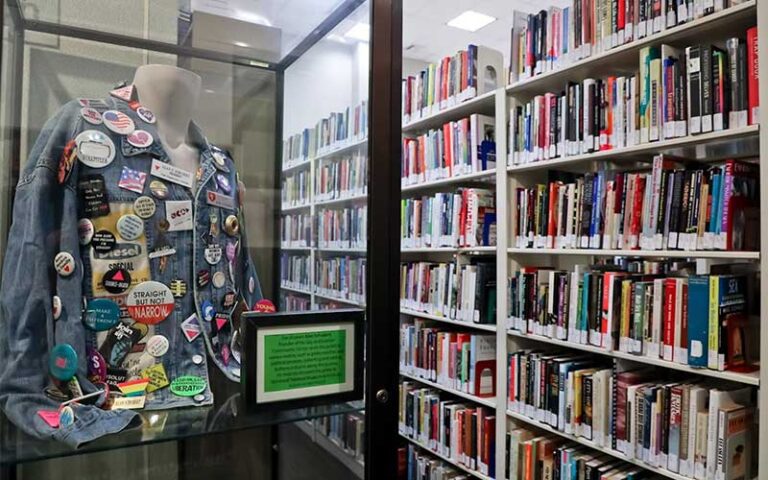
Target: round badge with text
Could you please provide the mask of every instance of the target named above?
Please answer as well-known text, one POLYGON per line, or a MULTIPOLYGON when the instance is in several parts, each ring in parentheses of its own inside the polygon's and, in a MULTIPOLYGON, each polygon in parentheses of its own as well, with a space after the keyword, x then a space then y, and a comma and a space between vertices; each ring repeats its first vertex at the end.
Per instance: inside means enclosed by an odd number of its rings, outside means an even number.
POLYGON ((170 387, 170 391, 177 396, 188 397, 193 397, 205 391, 207 385, 204 378, 197 376, 186 375, 177 378, 172 381, 170 387))
POLYGON ((117 267, 109 270, 103 275, 102 283, 104 287, 109 293, 118 294, 125 292, 131 285, 131 277, 129 271, 125 268, 117 267))
POLYGON ((146 344, 146 352, 155 357, 161 357, 168 351, 169 347, 169 340, 165 336, 161 335, 155 335, 149 339, 146 344))
POLYGON ((68 252, 59 252, 54 258, 54 266, 57 273, 63 277, 68 277, 74 272, 75 268, 75 261, 73 255, 68 252))
POLYGON ((156 203, 151 197, 147 196, 141 196, 136 199, 133 206, 134 212, 138 216, 143 219, 147 219, 151 217, 155 214, 156 210, 156 203))
POLYGON ((94 125, 98 125, 102 124, 102 116, 99 111, 91 107, 83 107, 80 112, 83 119, 89 123, 94 125))
POLYGON ((204 251, 204 256, 206 260, 209 264, 214 265, 218 263, 221 259, 222 255, 222 250, 220 244, 209 244, 204 251))
POLYGON ((94 233, 91 242, 92 247, 95 251, 103 253, 111 251, 115 247, 116 243, 116 239, 115 235, 111 232, 107 230, 99 230, 98 232, 94 233))
POLYGON ((226 160, 223 153, 217 151, 213 151, 212 154, 214 167, 223 172, 228 172, 230 171, 226 164, 226 160))
POLYGON ((258 300, 254 306, 253 310, 260 313, 276 313, 276 308, 274 304, 271 300, 267 299, 258 300))
POLYGON ((107 128, 115 133, 122 135, 129 135, 135 131, 135 125, 133 121, 128 115, 116 110, 109 110, 103 113, 102 118, 104 124, 107 128))
POLYGON ((165 285, 156 281, 146 281, 141 283, 132 289, 127 296, 126 300, 126 304, 129 315, 137 322, 149 325, 153 325, 161 322, 166 319, 174 309, 174 299, 170 289, 165 285))
POLYGON ((118 323, 120 315, 120 309, 117 303, 112 300, 103 298, 98 298, 88 302, 85 313, 83 317, 83 323, 90 329, 96 331, 106 331, 118 323))
POLYGON ((90 243, 93 237, 94 233, 94 226, 90 219, 86 218, 81 218, 78 223, 78 231, 79 241, 80 245, 86 245, 90 243))
POLYGON ((77 157, 80 162, 92 168, 103 168, 110 164, 115 159, 116 148, 114 143, 109 136, 102 132, 95 130, 86 130, 81 133, 74 139, 77 147, 77 157))
POLYGON ((88 378, 92 383, 103 382, 106 380, 107 372, 107 364, 104 358, 99 351, 93 348, 88 348, 86 353, 88 357, 88 378))
POLYGON ((117 222, 116 226, 119 234, 125 240, 134 240, 138 238, 143 234, 144 228, 144 222, 140 217, 134 214, 128 214, 120 217, 117 222))

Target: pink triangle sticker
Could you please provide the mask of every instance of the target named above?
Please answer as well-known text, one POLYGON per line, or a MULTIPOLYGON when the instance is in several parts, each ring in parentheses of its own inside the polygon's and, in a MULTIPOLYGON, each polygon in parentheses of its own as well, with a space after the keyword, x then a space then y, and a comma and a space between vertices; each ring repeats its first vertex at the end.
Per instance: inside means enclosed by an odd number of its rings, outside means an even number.
POLYGON ((226 325, 227 321, 227 318, 225 317, 218 317, 217 315, 216 320, 217 329, 220 330, 221 330, 224 325, 226 325))
POLYGON ((43 410, 38 410, 37 413, 51 428, 59 428, 59 411, 43 410))
POLYGON ((127 86, 116 89, 109 93, 113 96, 119 98, 125 101, 130 101, 133 96, 133 89, 134 89, 133 85, 127 85, 127 86))
POLYGON ((119 269, 113 276, 113 280, 118 281, 123 281, 124 279, 124 277, 121 271, 119 269))

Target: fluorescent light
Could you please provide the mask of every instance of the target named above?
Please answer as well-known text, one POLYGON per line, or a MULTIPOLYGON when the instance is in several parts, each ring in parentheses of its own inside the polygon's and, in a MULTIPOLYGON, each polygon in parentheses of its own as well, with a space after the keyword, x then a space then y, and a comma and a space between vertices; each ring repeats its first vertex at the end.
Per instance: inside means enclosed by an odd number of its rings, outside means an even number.
POLYGON ((249 44, 241 41, 233 41, 234 45, 244 48, 249 48, 250 46, 249 44))
POLYGON ((344 34, 344 36, 353 39, 365 42, 368 42, 370 39, 370 25, 363 23, 356 23, 351 29, 344 34))
POLYGON ((475 32, 493 22, 497 19, 491 16, 470 10, 467 10, 448 22, 446 25, 471 32, 475 32))

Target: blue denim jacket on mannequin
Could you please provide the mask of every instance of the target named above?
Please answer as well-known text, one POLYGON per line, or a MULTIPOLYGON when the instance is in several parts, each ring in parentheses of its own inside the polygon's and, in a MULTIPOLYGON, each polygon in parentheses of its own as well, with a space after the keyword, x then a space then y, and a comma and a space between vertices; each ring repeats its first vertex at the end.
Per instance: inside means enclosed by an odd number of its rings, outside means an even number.
POLYGON ((239 313, 262 297, 258 278, 249 256, 242 219, 244 192, 232 161, 224 151, 209 145, 196 125, 190 124, 189 139, 200 151, 200 164, 192 189, 182 185, 158 137, 153 115, 138 104, 134 88, 126 87, 104 100, 81 99, 68 103, 48 121, 32 149, 17 186, 0 292, 0 405, 14 424, 34 437, 55 439, 76 446, 127 427, 137 416, 132 410, 106 410, 104 395, 73 405, 74 423, 53 428, 37 412, 56 410, 63 399, 78 395, 69 382, 54 379, 48 363, 54 346, 71 346, 76 354, 76 377, 83 395, 98 391, 106 381, 114 393, 118 382, 150 377, 144 409, 208 405, 214 402, 207 375, 208 357, 232 381, 240 380, 239 313), (142 314, 131 308, 131 298, 137 290, 172 291, 172 312, 165 318, 140 319, 142 314), (95 145, 80 145, 82 152, 72 148, 77 138, 97 139, 95 155, 104 160, 112 147, 114 159, 99 165, 76 157, 95 145), (204 380, 206 388, 187 397, 168 384, 185 375, 204 380), (62 276, 53 259, 62 251, 72 255, 74 271, 62 276), (120 314, 109 320, 109 310, 90 309, 94 298, 116 303, 120 314), (107 117, 118 130, 131 131, 130 123, 116 111, 128 115, 140 137, 119 134, 106 126, 107 117), (87 310, 107 326, 102 329, 85 320, 87 310), (105 283, 106 277, 128 283, 105 283), (93 362, 107 364, 107 373, 93 362))

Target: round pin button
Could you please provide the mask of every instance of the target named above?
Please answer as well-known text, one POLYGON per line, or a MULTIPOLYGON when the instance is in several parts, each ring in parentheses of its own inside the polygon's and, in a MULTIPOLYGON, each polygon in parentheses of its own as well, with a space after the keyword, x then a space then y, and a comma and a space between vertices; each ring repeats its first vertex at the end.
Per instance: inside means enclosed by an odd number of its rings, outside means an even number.
POLYGON ((116 244, 116 240, 115 236, 112 232, 105 230, 100 230, 94 234, 91 243, 93 249, 98 252, 109 252, 114 248, 116 244))
POLYGON ((204 256, 207 262, 212 265, 217 264, 221 260, 222 252, 221 246, 218 244, 209 244, 204 251, 204 256))
POLYGON ((210 301, 206 300, 202 302, 201 309, 204 321, 211 322, 215 316, 216 313, 213 305, 210 301))
POLYGON ((135 125, 132 119, 127 115, 119 111, 113 110, 109 110, 103 113, 102 118, 105 126, 113 132, 122 135, 129 135, 135 131, 135 125))
POLYGON ((170 391, 177 396, 188 397, 194 397, 205 391, 207 384, 205 379, 198 376, 186 375, 177 378, 172 381, 170 387, 170 391))
POLYGON ((235 242, 228 242, 226 248, 226 256, 229 261, 230 262, 234 262, 237 252, 237 243, 235 242))
POLYGON ((70 380, 75 374, 77 370, 77 353, 71 345, 67 344, 58 344, 52 348, 49 359, 49 369, 52 376, 59 380, 66 382, 70 380))
POLYGON ((152 145, 154 141, 153 137, 150 133, 143 130, 136 130, 131 134, 127 136, 128 143, 135 147, 140 148, 146 148, 152 145))
POLYGON ((119 267, 108 270, 104 275, 101 283, 109 293, 118 294, 125 292, 131 285, 131 276, 128 270, 124 268, 119 267))
POLYGON ((199 365, 203 363, 204 359, 202 355, 196 354, 192 356, 192 361, 195 365, 199 365))
POLYGON ((83 107, 80 112, 83 119, 89 123, 94 125, 98 125, 102 124, 102 116, 99 111, 91 107, 83 107))
POLYGON ((224 175, 220 173, 215 175, 215 179, 218 186, 225 194, 230 194, 232 190, 230 180, 224 175))
POLYGON ((78 233, 80 245, 86 245, 90 243, 93 237, 94 233, 94 226, 90 219, 86 218, 81 218, 78 223, 78 233))
POLYGON ((151 197, 147 196, 141 196, 135 200, 133 207, 134 209, 134 213, 143 219, 147 219, 151 217, 155 214, 156 210, 156 203, 151 197))
POLYGON ((117 222, 116 226, 119 234, 125 240, 134 240, 141 236, 144 230, 144 223, 141 218, 134 214, 128 214, 120 217, 117 222))
POLYGON ((88 360, 88 377, 93 383, 98 382, 103 382, 106 380, 107 370, 107 364, 104 358, 99 351, 93 348, 88 348, 87 352, 88 360))
POLYGON ((81 133, 74 139, 77 146, 77 157, 84 165, 94 168, 103 168, 110 164, 114 159, 116 151, 115 145, 109 136, 100 131, 94 130, 86 130, 81 133))
POLYGON ((126 305, 129 315, 138 322, 148 325, 153 325, 161 322, 167 318, 173 310, 175 305, 173 296, 168 286, 156 281, 145 281, 133 288, 129 293, 126 299, 126 305))
POLYGON ((150 183, 150 191, 156 198, 163 199, 167 198, 168 194, 168 187, 162 181, 158 180, 152 180, 150 183))
POLYGON ((169 340, 165 336, 161 335, 155 335, 149 339, 146 344, 146 352, 155 357, 161 357, 168 351, 169 347, 169 340))
POLYGON ((221 288, 225 285, 226 279, 226 277, 224 273, 220 271, 218 271, 214 273, 212 281, 214 287, 217 288, 221 288))
POLYGON ((68 427, 74 424, 75 417, 74 410, 68 405, 61 408, 59 412, 59 428, 68 427))
POLYGON ((135 110, 140 119, 145 122, 149 124, 153 124, 156 122, 156 118, 154 114, 150 110, 143 106, 139 106, 135 110))
POLYGON ((52 298, 52 313, 54 320, 58 320, 60 318, 62 311, 62 304, 61 299, 59 296, 55 295, 52 298))
POLYGON ((75 268, 75 261, 73 256, 68 252, 59 252, 54 259, 54 266, 57 273, 63 277, 68 277, 74 272, 75 268))
POLYGON ((202 394, 198 394, 193 397, 193 400, 198 403, 200 403, 204 401, 205 400, 205 396, 202 394))
POLYGON ((239 222, 238 218, 234 215, 228 215, 224 222, 224 229, 227 234, 231 236, 236 236, 239 232, 239 222))
POLYGON ((117 303, 109 299, 99 298, 88 302, 83 319, 83 323, 90 329, 96 331, 105 331, 111 328, 118 323, 120 315, 120 308, 117 303))
POLYGON ((213 161, 213 165, 219 170, 224 172, 228 172, 230 171, 226 164, 226 160, 223 153, 216 151, 212 152, 213 161))

